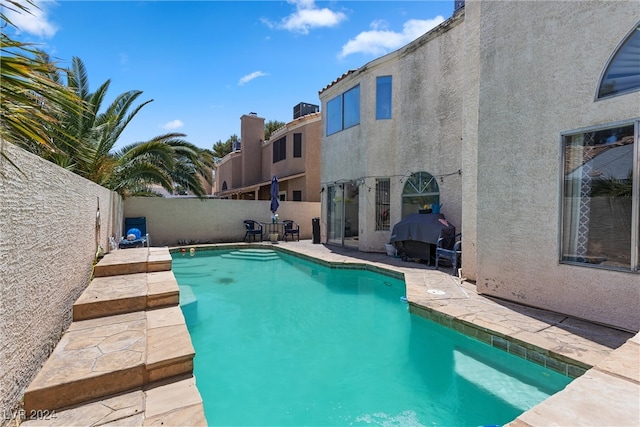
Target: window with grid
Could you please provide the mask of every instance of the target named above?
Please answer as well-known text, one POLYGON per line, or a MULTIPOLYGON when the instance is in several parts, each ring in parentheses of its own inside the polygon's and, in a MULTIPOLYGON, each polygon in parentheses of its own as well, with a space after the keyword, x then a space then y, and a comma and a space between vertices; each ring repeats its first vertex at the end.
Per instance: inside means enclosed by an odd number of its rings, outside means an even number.
POLYGON ((383 179, 376 179, 376 196, 375 200, 376 206, 376 230, 390 230, 390 205, 389 201, 390 187, 390 179, 385 178, 383 179))

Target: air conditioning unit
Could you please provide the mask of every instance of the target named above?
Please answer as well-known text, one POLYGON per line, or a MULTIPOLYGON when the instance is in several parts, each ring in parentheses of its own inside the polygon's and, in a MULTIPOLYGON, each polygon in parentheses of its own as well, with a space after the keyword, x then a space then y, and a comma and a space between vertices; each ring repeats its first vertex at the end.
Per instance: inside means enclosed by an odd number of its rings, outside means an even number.
POLYGON ((306 103, 300 103, 293 107, 293 118, 294 120, 300 117, 310 114, 315 113, 319 111, 319 106, 317 105, 306 103))

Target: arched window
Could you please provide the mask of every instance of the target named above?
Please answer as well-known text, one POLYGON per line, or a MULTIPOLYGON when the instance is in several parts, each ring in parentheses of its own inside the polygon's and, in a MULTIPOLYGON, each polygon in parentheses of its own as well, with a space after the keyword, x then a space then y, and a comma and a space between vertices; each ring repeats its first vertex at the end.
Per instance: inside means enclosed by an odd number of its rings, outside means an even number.
POLYGON ((436 179, 430 174, 426 172, 418 172, 411 175, 407 180, 403 188, 402 201, 402 216, 403 218, 412 213, 417 213, 421 210, 433 209, 434 205, 439 204, 439 187, 436 179))
POLYGON ((222 185, 222 191, 223 191, 227 190, 228 186, 227 188, 227 183, 225 180, 222 185))
POLYGON ((640 22, 634 28, 619 47, 611 58, 600 81, 597 94, 597 99, 604 98, 624 93, 640 90, 640 22))

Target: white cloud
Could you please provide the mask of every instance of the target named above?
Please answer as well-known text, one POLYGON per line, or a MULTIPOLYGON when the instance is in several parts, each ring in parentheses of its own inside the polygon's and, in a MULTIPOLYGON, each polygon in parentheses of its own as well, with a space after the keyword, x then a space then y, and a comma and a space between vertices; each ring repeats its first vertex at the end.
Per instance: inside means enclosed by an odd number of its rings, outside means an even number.
POLYGON ((289 0, 287 2, 296 6, 296 11, 283 19, 278 23, 273 23, 263 18, 263 22, 272 28, 283 29, 304 34, 308 34, 311 28, 334 27, 346 19, 346 15, 341 12, 334 11, 328 8, 318 8, 313 0, 289 0))
POLYGON ((242 86, 250 81, 255 79, 259 77, 266 76, 267 74, 261 71, 256 71, 252 73, 244 76, 239 80, 238 85, 242 86))
POLYGON ((44 38, 49 38, 54 36, 58 29, 56 25, 48 20, 47 11, 48 8, 57 4, 52 1, 42 1, 38 0, 34 2, 37 7, 29 4, 25 0, 20 0, 19 3, 27 8, 28 12, 20 9, 12 5, 6 8, 3 6, 5 15, 17 28, 19 32, 27 33, 44 38))
POLYGON ((172 130, 180 128, 184 126, 184 123, 180 120, 176 119, 168 122, 162 125, 161 124, 161 128, 168 130, 172 130))
POLYGON ((371 30, 362 32, 354 38, 349 40, 343 47, 338 57, 343 58, 349 55, 357 53, 362 53, 372 55, 382 55, 399 48, 414 40, 424 34, 444 21, 441 15, 429 20, 408 20, 403 26, 402 32, 395 32, 387 29, 387 24, 383 21, 374 21, 371 25, 371 30))

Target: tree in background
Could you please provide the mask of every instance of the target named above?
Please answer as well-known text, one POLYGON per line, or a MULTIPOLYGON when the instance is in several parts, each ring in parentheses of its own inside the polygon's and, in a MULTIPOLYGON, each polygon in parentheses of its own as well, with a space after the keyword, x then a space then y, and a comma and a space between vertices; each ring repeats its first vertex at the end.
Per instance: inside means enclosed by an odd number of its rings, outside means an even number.
POLYGON ((279 121, 275 120, 271 120, 265 123, 265 133, 264 140, 266 141, 270 139, 272 133, 278 129, 286 125, 284 124, 286 123, 279 121))
POLYGON ((236 134, 232 134, 224 143, 220 140, 213 145, 213 155, 215 159, 216 163, 218 162, 228 154, 232 152, 233 147, 234 143, 241 142, 236 134))
MULTIPOLYGON (((241 142, 236 134, 232 134, 224 143, 220 140, 213 145, 213 155, 215 159, 216 163, 218 162, 228 154, 232 152, 233 147, 234 143, 241 142)), ((273 132, 281 127, 285 126, 285 123, 280 121, 275 120, 271 120, 265 123, 265 127, 264 140, 267 141, 270 137, 273 132)))

